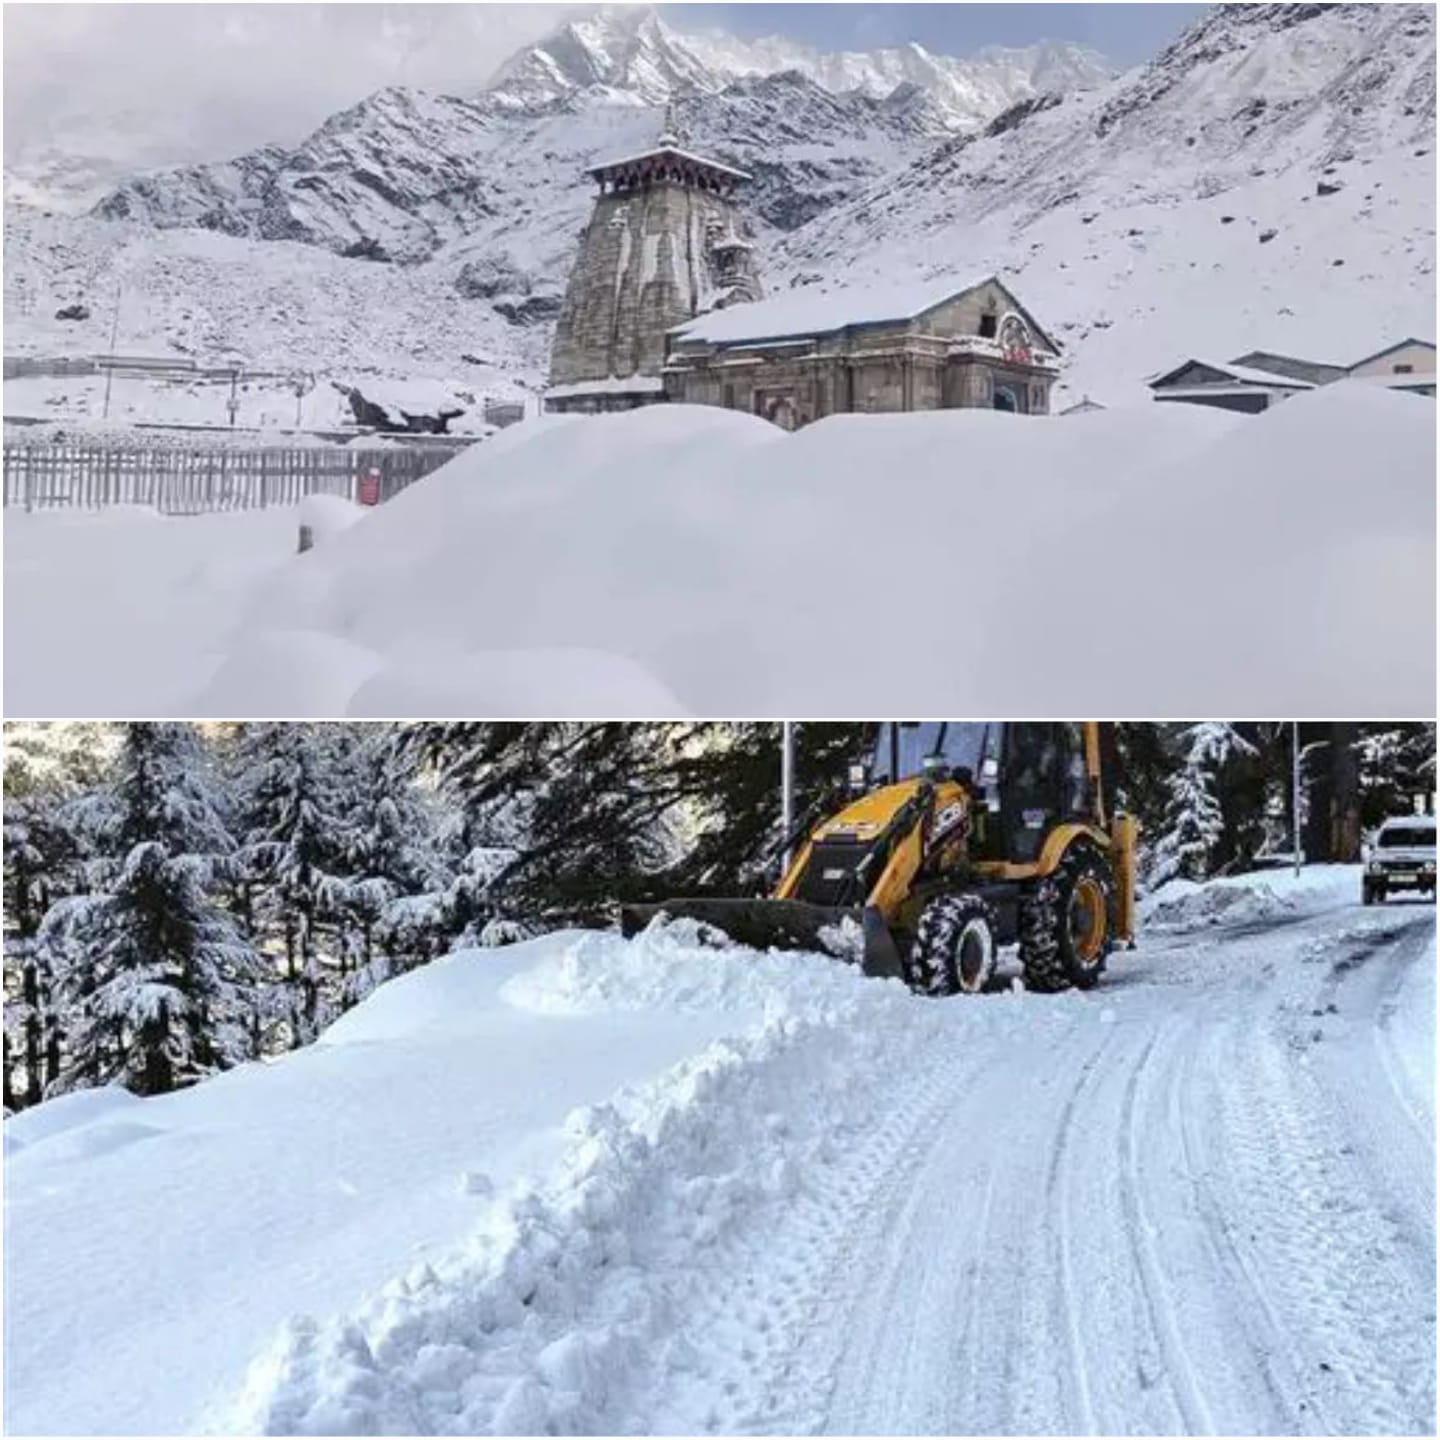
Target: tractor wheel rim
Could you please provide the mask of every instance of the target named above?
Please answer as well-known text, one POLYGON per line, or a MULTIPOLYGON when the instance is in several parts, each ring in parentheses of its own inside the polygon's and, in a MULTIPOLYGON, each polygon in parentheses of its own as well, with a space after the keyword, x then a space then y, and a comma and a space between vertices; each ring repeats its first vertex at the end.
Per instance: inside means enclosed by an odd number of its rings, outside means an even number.
POLYGON ((971 927, 962 935, 957 964, 957 974, 961 988, 966 991, 974 991, 983 979, 986 967, 988 946, 985 937, 971 927))
POLYGON ((1106 935, 1107 921, 1104 891, 1092 876, 1082 876, 1074 888, 1069 908, 1069 925, 1072 948, 1077 958, 1086 965, 1093 963, 1102 951, 1106 935))

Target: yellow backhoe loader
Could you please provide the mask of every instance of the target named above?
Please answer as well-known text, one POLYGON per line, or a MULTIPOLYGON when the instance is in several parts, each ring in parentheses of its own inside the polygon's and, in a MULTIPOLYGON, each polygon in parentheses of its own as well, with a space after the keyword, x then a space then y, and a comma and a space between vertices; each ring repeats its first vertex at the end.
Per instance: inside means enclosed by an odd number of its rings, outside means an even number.
POLYGON ((1040 992, 1095 985, 1115 944, 1133 940, 1136 824, 1115 808, 1117 762, 1112 727, 1098 722, 892 722, 882 725, 872 762, 851 767, 852 801, 805 833, 772 899, 683 899, 621 907, 621 929, 627 936, 664 920, 692 919, 743 945, 825 952, 859 964, 868 975, 901 977, 916 991, 939 995, 978 993, 993 980, 997 947, 1017 942, 1026 987, 1040 992))

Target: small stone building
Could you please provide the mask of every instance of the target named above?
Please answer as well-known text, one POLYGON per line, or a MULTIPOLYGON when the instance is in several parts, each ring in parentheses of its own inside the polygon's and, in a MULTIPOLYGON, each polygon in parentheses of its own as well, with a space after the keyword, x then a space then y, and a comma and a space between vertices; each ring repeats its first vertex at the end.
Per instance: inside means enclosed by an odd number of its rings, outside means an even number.
POLYGON ((597 165, 590 172, 600 190, 569 279, 552 347, 546 410, 594 412, 628 409, 665 400, 662 372, 668 330, 700 313, 738 302, 758 300, 762 295, 747 226, 736 202, 736 191, 749 178, 746 172, 685 150, 676 136, 667 133, 650 151, 597 165))
POLYGON ((749 411, 792 429, 834 413, 990 408, 1024 414, 1048 414, 1050 389, 1057 376, 1060 347, 999 278, 993 276, 968 282, 944 279, 892 290, 799 291, 761 303, 735 306, 682 325, 673 331, 664 376, 667 399, 749 411))

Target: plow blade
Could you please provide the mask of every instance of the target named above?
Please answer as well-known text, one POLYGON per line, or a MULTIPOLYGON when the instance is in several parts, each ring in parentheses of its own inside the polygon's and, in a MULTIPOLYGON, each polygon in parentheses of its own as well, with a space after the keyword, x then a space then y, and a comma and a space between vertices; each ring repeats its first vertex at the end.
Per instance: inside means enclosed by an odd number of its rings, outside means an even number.
POLYGON ((872 907, 828 907, 795 900, 681 899, 652 904, 621 906, 621 932, 628 937, 636 935, 661 916, 670 920, 689 919, 714 928, 736 943, 762 951, 774 949, 820 952, 859 965, 865 975, 902 978, 901 960, 889 930, 879 911, 872 907))

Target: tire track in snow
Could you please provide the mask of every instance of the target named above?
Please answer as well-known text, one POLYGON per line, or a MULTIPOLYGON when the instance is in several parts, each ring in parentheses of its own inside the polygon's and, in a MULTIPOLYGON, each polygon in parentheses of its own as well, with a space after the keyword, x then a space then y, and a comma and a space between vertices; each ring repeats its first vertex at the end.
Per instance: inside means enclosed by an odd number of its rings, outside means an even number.
POLYGON ((1371 1032, 1375 1052, 1398 1108, 1423 1148, 1433 1159, 1434 1129, 1432 1112, 1428 1121, 1423 1118, 1429 1109, 1423 1096, 1417 1093, 1405 1064, 1398 1052, 1399 1048, 1394 1033, 1394 1022, 1400 1006, 1400 994, 1411 977, 1411 965, 1428 963, 1426 928, 1416 925, 1404 938, 1418 938, 1420 954, 1412 956, 1408 944, 1395 945, 1396 963, 1378 1003, 1375 1024, 1371 1032))
MULTIPOLYGON (((908 1307, 900 1293, 904 1268, 912 1253, 909 1242, 929 1215, 923 1203, 934 1198, 919 1181, 936 1161, 937 1148, 949 1142, 957 1098, 968 1094, 982 1065, 965 1049, 936 1073, 928 1103, 911 1130, 901 1164, 890 1166, 879 1188, 863 1202, 866 1224, 847 1230, 843 1258, 843 1280, 837 1289, 831 1276, 826 1307, 831 1317, 822 1359, 816 1367, 824 1375, 823 1404, 815 1429, 845 1433, 875 1427, 868 1409, 858 1416, 851 1415, 857 1390, 870 1404, 887 1393, 882 1382, 888 1375, 879 1346, 863 1346, 858 1363, 852 1361, 856 1320, 866 1316, 877 1296, 900 1299, 895 1312, 903 1316, 914 1347, 920 1310, 912 1295, 908 1307), (836 1406, 844 1417, 836 1424, 836 1406)), ((974 1274, 970 1300, 977 1304, 981 1276, 974 1274)))
POLYGON ((1141 1082, 1147 1072, 1159 1035, 1151 1035, 1132 1070, 1126 1084, 1120 1145, 1123 1182, 1121 1193, 1131 1242, 1134 1246, 1149 1316, 1165 1357, 1167 1378, 1183 1422, 1189 1434, 1212 1434, 1215 1428, 1207 1403, 1198 1386, 1195 1369, 1176 1326, 1174 1304, 1153 1240, 1153 1227, 1142 1197, 1136 1134, 1136 1111, 1141 1082))
POLYGON ((1169 1105, 1170 1122, 1181 1143, 1184 1160, 1216 1266, 1232 1280, 1227 1290, 1240 1292, 1242 1299, 1229 1305, 1234 1321, 1250 1339, 1248 1347, 1280 1418, 1301 1433, 1333 1434, 1333 1429, 1314 1400, 1301 1400, 1298 1362, 1286 1327, 1282 1324, 1252 1263, 1248 1260, 1214 1184, 1197 1135, 1195 1098, 1203 1093, 1196 1067, 1203 1037, 1193 1026, 1182 1062, 1173 1068, 1169 1105), (1289 1375, 1281 1376, 1282 1365, 1289 1375))
POLYGON ((847 1328, 843 1321, 863 1301, 864 1255, 882 1253, 888 1228, 905 1208, 924 1196, 913 1180, 930 1156, 941 1117, 954 1095, 965 1092, 965 1077, 976 1063, 965 1054, 947 1054, 948 1046, 918 1045, 906 1059, 915 1067, 908 1082, 884 1101, 879 1125, 847 1161, 815 1178, 776 1229, 739 1239, 720 1263, 732 1275, 683 1326, 683 1338, 724 1399, 697 1408, 683 1395, 658 1396, 651 1413, 666 1431, 728 1430, 737 1433, 808 1433, 821 1427, 837 1385, 847 1328), (715 1338, 733 1333, 746 1337, 729 1354, 715 1338), (763 1255, 783 1255, 780 1269, 753 1262, 763 1255))
POLYGON ((1293 1354, 1307 1356, 1297 1373, 1313 1375, 1330 1432, 1408 1433, 1434 1430, 1433 1263, 1428 1278, 1431 1323, 1428 1338, 1417 1315, 1403 1313, 1416 1283, 1387 1223, 1372 1202, 1369 1176, 1356 1165, 1351 1148, 1325 1135, 1333 1117, 1293 1046, 1257 1023, 1236 1032, 1232 1068, 1240 1083, 1232 1087, 1221 1137, 1228 1148, 1227 1173, 1234 1177, 1238 1208, 1249 1230, 1258 1287, 1266 1292, 1283 1328, 1294 1338, 1293 1354))
POLYGON ((1062 1111, 1055 1137, 1047 1174, 1047 1210, 1051 1217, 1060 1305, 1071 1363, 1068 1368, 1070 1396, 1074 1414, 1080 1421, 1075 1433, 1098 1434, 1088 1377, 1090 1366, 1081 1335, 1071 1250, 1070 1189, 1065 1182, 1072 1127, 1082 1095, 1089 1088, 1097 1066, 1113 1040, 1112 1031, 1081 1066, 1077 1081, 1062 1111))

